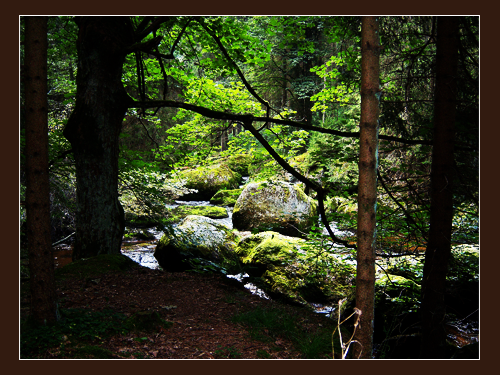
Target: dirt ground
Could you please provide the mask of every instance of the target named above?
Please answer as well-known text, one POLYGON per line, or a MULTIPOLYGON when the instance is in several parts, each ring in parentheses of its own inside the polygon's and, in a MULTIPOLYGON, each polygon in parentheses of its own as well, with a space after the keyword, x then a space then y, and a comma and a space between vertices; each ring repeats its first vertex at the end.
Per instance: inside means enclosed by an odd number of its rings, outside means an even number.
MULTIPOLYGON (((104 339, 97 345, 116 354, 116 358, 210 359, 215 358, 261 358, 264 352, 265 358, 278 359, 287 359, 300 358, 300 354, 289 340, 279 338, 264 342, 252 339, 246 326, 231 322, 232 315, 259 307, 270 306, 277 303, 253 295, 240 284, 221 275, 189 273, 172 273, 140 267, 124 272, 103 274, 95 278, 68 278, 57 281, 57 292, 61 308, 67 309, 84 308, 96 311, 111 309, 129 316, 137 312, 158 312, 163 319, 174 324, 167 329, 160 327, 154 332, 144 333, 132 332, 125 335, 117 335, 104 339)), ((314 330, 325 318, 312 313, 304 314, 303 308, 279 304, 293 314, 300 310, 301 324, 314 330)), ((25 295, 21 302, 21 316, 26 316, 29 312, 29 304, 25 295)), ((47 357, 61 358, 61 353, 58 348, 53 348, 47 357)), ((69 338, 64 347, 72 347, 69 338)))

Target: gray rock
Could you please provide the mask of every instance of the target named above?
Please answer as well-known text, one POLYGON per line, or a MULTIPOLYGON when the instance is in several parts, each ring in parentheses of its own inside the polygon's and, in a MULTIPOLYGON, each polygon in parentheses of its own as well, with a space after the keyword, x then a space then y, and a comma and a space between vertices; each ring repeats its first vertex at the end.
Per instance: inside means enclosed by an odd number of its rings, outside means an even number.
POLYGON ((191 215, 186 217, 178 227, 174 228, 169 232, 167 231, 158 243, 154 255, 161 267, 165 270, 171 272, 181 272, 187 270, 192 269, 197 262, 219 266, 225 269, 232 270, 238 267, 239 259, 234 252, 238 240, 238 236, 226 227, 212 219, 206 217, 195 215, 191 215))
POLYGON ((179 177, 181 181, 185 181, 185 186, 198 192, 187 194, 182 197, 182 200, 209 200, 217 191, 225 189, 237 189, 241 180, 241 175, 231 170, 226 164, 222 163, 218 164, 196 168, 179 172, 179 177))
POLYGON ((264 181, 262 182, 255 182, 247 184, 245 188, 239 197, 235 205, 232 218, 234 228, 241 230, 251 230, 256 229, 261 231, 270 230, 284 234, 293 236, 300 235, 301 231, 307 233, 311 227, 315 222, 317 207, 315 201, 304 193, 299 186, 282 181, 264 181))

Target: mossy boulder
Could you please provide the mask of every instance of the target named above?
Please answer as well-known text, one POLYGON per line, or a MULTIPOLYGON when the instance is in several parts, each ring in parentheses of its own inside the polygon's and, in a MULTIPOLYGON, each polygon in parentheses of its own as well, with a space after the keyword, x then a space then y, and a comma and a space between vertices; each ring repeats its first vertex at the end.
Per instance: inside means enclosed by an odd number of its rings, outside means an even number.
POLYGON ((187 194, 182 197, 183 200, 209 200, 217 191, 225 189, 234 189, 238 188, 241 181, 241 174, 233 171, 224 163, 217 164, 206 166, 201 166, 195 169, 192 169, 179 172, 179 178, 185 180, 185 185, 187 188, 197 190, 197 193, 193 193, 187 194))
POLYGON ((240 154, 235 154, 228 157, 226 162, 230 169, 244 176, 249 176, 249 169, 248 169, 251 164, 253 160, 253 155, 244 153, 240 154))
POLYGON ((225 226, 212 219, 206 217, 194 215, 190 215, 185 218, 179 226, 165 233, 158 243, 154 255, 161 267, 165 270, 171 272, 180 272, 195 268, 200 262, 212 264, 232 272, 237 271, 239 266, 239 259, 234 250, 239 239, 237 235, 225 226))
POLYGON ((240 256, 244 268, 248 269, 248 273, 260 281, 260 286, 269 294, 274 297, 300 303, 311 302, 329 302, 338 300, 350 295, 352 289, 350 285, 355 274, 355 267, 348 264, 343 264, 332 255, 314 248, 303 239, 283 235, 272 231, 258 233, 240 240, 235 252, 240 256), (316 261, 310 261, 313 256, 316 261))
POLYGON ((223 206, 234 206, 243 189, 233 189, 229 190, 221 190, 216 193, 210 200, 210 203, 223 206))
POLYGON ((167 212, 164 204, 154 203, 156 204, 142 205, 134 198, 127 199, 127 204, 123 204, 124 212, 125 226, 133 228, 152 228, 163 222, 167 212))
POLYGON ((295 236, 302 232, 308 232, 312 226, 317 220, 317 206, 314 200, 306 195, 299 186, 282 181, 276 181, 269 180, 265 181, 248 183, 239 197, 234 207, 232 219, 234 228, 241 230, 248 230, 275 231, 287 235, 295 236))
POLYGON ((207 217, 213 219, 218 219, 227 218, 228 214, 225 208, 216 206, 198 206, 183 205, 170 209, 168 215, 168 222, 172 224, 178 223, 182 220, 188 216, 193 215, 202 216, 207 217))

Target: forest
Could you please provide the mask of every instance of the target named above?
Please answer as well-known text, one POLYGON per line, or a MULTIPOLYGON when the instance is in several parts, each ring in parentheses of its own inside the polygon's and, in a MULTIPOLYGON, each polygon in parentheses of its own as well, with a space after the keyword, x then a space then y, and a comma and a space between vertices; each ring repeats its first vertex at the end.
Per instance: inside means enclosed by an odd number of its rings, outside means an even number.
POLYGON ((52 16, 46 17, 20 16, 19 23, 20 50, 19 257, 20 358, 154 359, 479 359, 479 16, 52 16))

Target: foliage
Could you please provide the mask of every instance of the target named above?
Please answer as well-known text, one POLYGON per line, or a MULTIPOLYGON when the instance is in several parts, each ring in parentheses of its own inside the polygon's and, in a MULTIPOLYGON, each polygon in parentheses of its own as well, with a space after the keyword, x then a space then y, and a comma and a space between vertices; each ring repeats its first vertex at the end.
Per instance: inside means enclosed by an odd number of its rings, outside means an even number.
POLYGON ((140 312, 128 317, 112 310, 94 311, 83 309, 63 309, 61 313, 61 320, 52 326, 36 326, 27 321, 21 324, 21 358, 45 358, 48 349, 58 348, 60 355, 66 358, 118 358, 115 354, 108 350, 92 344, 99 344, 104 339, 116 334, 124 334, 131 331, 148 332, 159 327, 167 328, 173 324, 165 321, 159 317, 158 313, 140 312))
POLYGON ((214 357, 217 358, 233 359, 237 359, 241 358, 241 353, 237 350, 232 347, 223 347, 220 345, 218 345, 216 350, 214 352, 214 357))
POLYGON ((307 319, 299 314, 292 314, 288 311, 283 310, 280 306, 270 308, 258 308, 233 316, 233 322, 244 324, 250 329, 250 334, 254 339, 266 342, 273 342, 280 338, 290 340, 298 351, 302 354, 302 358, 313 359, 320 359, 329 358, 331 351, 333 325, 332 321, 326 320, 316 329, 308 326, 307 319))
MULTIPOLYGON (((122 83, 133 99, 180 101, 223 112, 267 116, 267 110, 242 82, 237 67, 258 95, 270 105, 269 117, 303 121, 321 128, 347 132, 358 132, 360 99, 359 17, 274 16, 270 17, 230 16, 206 17, 171 16, 155 33, 151 33, 143 40, 150 41, 155 35, 163 38, 154 53, 172 54, 172 58, 159 60, 157 56, 143 52, 128 54, 123 70, 122 83), (143 92, 138 86, 141 71, 145 74, 143 92), (222 52, 218 40, 231 60, 222 52), (176 48, 171 50, 180 35, 176 48)), ((162 108, 151 110, 130 109, 124 119, 120 142, 119 191, 128 224, 167 224, 174 219, 164 206, 188 191, 185 178, 180 178, 186 169, 222 162, 241 175, 248 175, 255 181, 289 177, 255 138, 238 123, 227 120, 214 120, 183 109, 162 108)), ((432 139, 435 62, 435 17, 380 17, 380 36, 384 49, 381 56, 380 134, 397 137, 412 141, 432 139)), ((429 222, 429 194, 432 147, 425 144, 405 144, 380 139, 379 144, 378 224, 377 252, 387 257, 425 249, 429 222)), ((49 147, 52 239, 56 241, 74 231, 76 204, 75 168, 70 145, 63 135, 63 129, 74 106, 77 62, 76 43, 78 28, 72 17, 49 17, 48 53, 49 147)), ((328 217, 341 230, 355 230, 357 208, 358 142, 356 137, 344 137, 304 130, 289 125, 253 123, 277 153, 303 174, 323 187, 328 195, 325 203, 328 217)), ((455 159, 457 176, 454 201, 453 242, 459 244, 479 243, 479 28, 478 17, 460 17, 460 46, 457 85, 458 107, 455 159)), ((308 268, 304 274, 304 284, 313 284, 316 279, 347 271, 352 255, 342 248, 331 247, 315 227, 308 235, 310 246, 303 259, 308 268)), ((414 310, 419 304, 415 288, 422 276, 422 263, 403 257, 385 270, 396 277, 396 286, 389 282, 379 289, 379 300, 387 298, 396 310, 414 310)), ((464 280, 476 282, 479 274, 477 252, 453 250, 448 282, 464 280)), ((24 201, 25 185, 24 124, 21 120, 20 139, 20 199, 24 201)), ((100 271, 70 268, 64 272, 80 272, 83 277, 95 277, 100 271)), ((20 206, 21 246, 25 250, 24 232, 25 208, 20 206)), ((221 271, 213 264, 204 262, 199 269, 221 271)), ((131 17, 131 21, 136 28, 146 17, 131 17)), ((342 238, 354 243, 355 235, 344 234, 342 238)), ((21 89, 21 119, 24 111, 24 95, 21 89)), ((121 268, 106 261, 102 264, 116 270, 121 268)), ((220 348, 222 357, 233 355, 224 348, 220 348)), ((21 38, 24 38, 24 26, 21 18, 21 38)))
POLYGON ((479 281, 479 251, 472 246, 460 245, 455 247, 451 253, 452 257, 449 263, 449 268, 447 278, 450 281, 458 281, 462 282, 479 281))
POLYGON ((118 333, 122 333, 126 332, 124 324, 127 318, 123 315, 110 310, 99 312, 92 312, 81 309, 70 309, 61 311, 61 321, 52 326, 33 326, 26 322, 21 327, 21 358, 30 358, 43 357, 48 349, 58 346, 69 340, 75 340, 81 342, 95 342, 105 337, 118 333))
POLYGON ((56 278, 78 277, 76 278, 86 279, 98 277, 104 273, 111 272, 123 272, 133 268, 137 268, 141 266, 139 265, 128 257, 123 255, 102 254, 95 257, 79 260, 71 263, 64 267, 60 268, 55 271, 56 278))
MULTIPOLYGON (((205 164, 210 156, 221 148, 221 136, 225 133, 232 133, 237 124, 230 122, 218 120, 209 120, 199 114, 193 114, 181 108, 173 119, 177 124, 169 128, 166 132, 166 142, 156 150, 156 157, 160 159, 168 158, 172 160, 172 165, 176 167, 205 164)), ((191 80, 184 95, 187 102, 215 110, 237 113, 247 113, 261 116, 263 113, 258 104, 243 87, 240 82, 216 82, 206 78, 191 80)))
POLYGON ((350 101, 350 97, 352 97, 353 89, 349 88, 344 84, 338 81, 337 78, 341 77, 341 73, 338 69, 343 66, 342 56, 339 52, 339 55, 330 57, 330 58, 326 63, 321 66, 311 68, 311 72, 316 73, 324 82, 324 88, 319 92, 311 97, 311 100, 315 102, 314 106, 310 109, 313 111, 325 111, 332 106, 325 104, 333 102, 341 104, 339 105, 344 105, 350 101), (327 69, 333 65, 334 65, 329 72, 327 69))

